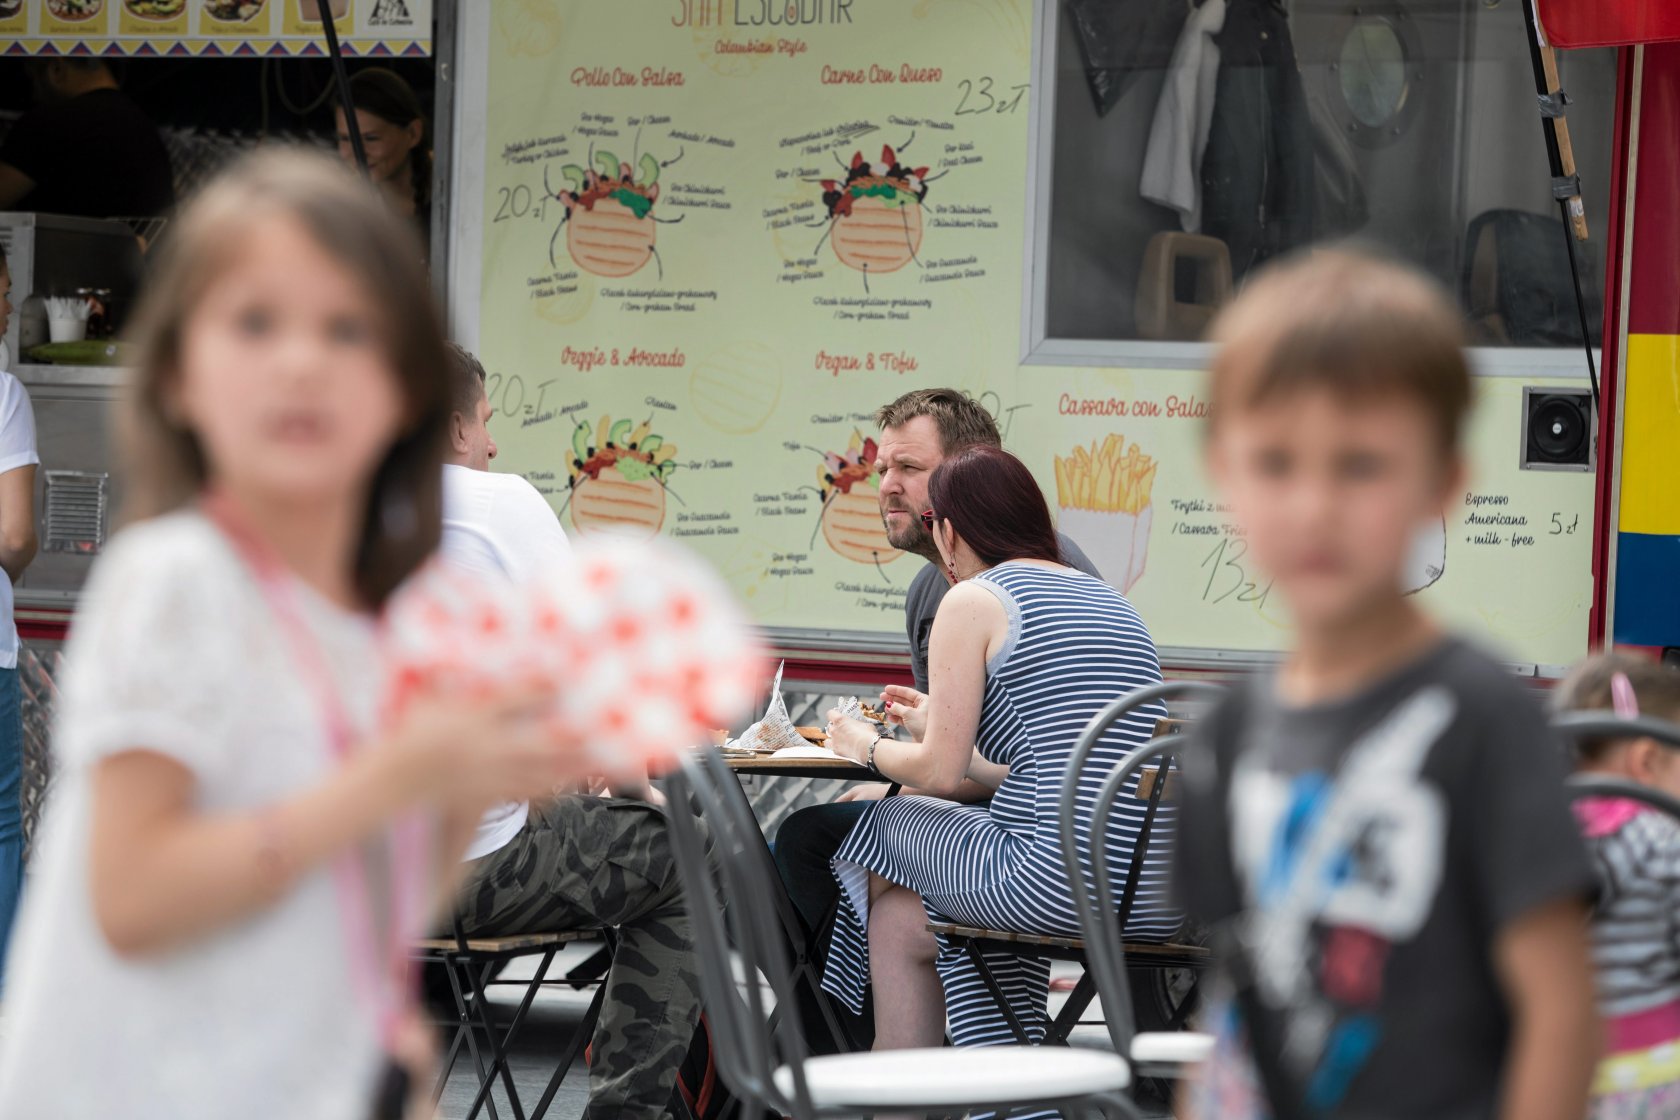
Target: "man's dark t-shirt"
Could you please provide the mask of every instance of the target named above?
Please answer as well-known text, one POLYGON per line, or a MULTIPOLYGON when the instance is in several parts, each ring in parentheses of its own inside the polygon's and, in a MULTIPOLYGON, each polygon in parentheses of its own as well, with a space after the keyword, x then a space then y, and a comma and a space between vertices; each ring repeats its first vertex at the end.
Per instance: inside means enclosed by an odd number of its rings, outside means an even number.
MULTIPOLYGON (((905 609, 907 632, 911 648, 913 674, 917 691, 926 692, 929 686, 929 640, 932 624, 939 605, 950 586, 937 565, 929 562, 918 572, 908 590, 905 609)), ((1058 533, 1058 541, 1067 564, 1097 579, 1102 578, 1095 566, 1071 539, 1058 533)))
POLYGON ((1195 919, 1239 938, 1254 985, 1246 1001, 1231 998, 1228 969, 1215 984, 1208 1024, 1221 1041, 1206 1084, 1208 1115, 1248 1120, 1267 1116, 1248 1057, 1249 1042, 1275 1057, 1274 1078, 1300 1105, 1277 1113, 1351 1120, 1488 1120, 1496 1111, 1513 1024, 1492 957, 1495 941, 1513 922, 1548 902, 1591 895, 1594 874, 1567 804, 1561 751, 1534 699, 1497 664, 1458 640, 1447 640, 1419 660, 1347 699, 1304 709, 1284 705, 1270 673, 1251 680, 1205 720, 1183 765, 1186 789, 1176 850, 1178 891, 1195 919))
POLYGON ((88 217, 152 217, 166 212, 174 202, 173 181, 168 156, 156 127, 128 97, 117 89, 100 89, 38 107, 18 119, 0 146, 0 160, 33 179, 36 187, 17 204, 15 209, 88 217))

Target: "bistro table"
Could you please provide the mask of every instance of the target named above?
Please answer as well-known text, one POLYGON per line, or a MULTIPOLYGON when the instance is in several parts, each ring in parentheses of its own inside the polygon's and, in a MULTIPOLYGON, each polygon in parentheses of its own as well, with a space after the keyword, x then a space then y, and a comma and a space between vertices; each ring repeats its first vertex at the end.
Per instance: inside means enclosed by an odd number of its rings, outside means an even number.
MULTIPOLYGON (((822 958, 818 948, 824 929, 807 930, 785 889, 778 889, 771 900, 787 938, 792 957, 792 980, 796 990, 803 990, 820 1010, 824 1026, 838 1052, 856 1051, 860 1048, 835 1014, 829 996, 821 987, 822 958)), ((725 753, 723 757, 729 769, 738 776, 788 777, 884 781, 890 781, 870 768, 843 758, 777 757, 770 755, 733 755, 725 753)), ((780 888, 782 880, 767 840, 762 853, 771 879, 780 888)), ((736 784, 734 794, 751 806, 743 788, 736 784)))

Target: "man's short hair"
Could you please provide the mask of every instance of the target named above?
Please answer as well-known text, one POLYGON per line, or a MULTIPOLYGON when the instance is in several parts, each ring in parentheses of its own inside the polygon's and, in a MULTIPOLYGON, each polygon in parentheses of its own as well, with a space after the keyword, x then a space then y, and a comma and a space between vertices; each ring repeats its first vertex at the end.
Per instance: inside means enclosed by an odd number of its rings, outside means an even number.
POLYGON ((446 344, 450 389, 451 409, 468 417, 475 416, 478 403, 485 393, 486 372, 480 362, 469 352, 454 342, 449 340, 446 344))
POLYGON ((1455 452, 1472 399, 1462 314, 1435 282, 1415 268, 1356 248, 1333 248, 1303 253, 1266 268, 1216 320, 1209 334, 1219 348, 1211 364, 1209 432, 1225 417, 1307 389, 1323 389, 1350 401, 1407 399, 1427 412, 1443 453, 1455 452))
POLYGON ((995 421, 984 407, 967 394, 952 388, 915 389, 876 411, 875 420, 880 429, 898 428, 922 416, 933 420, 940 437, 943 455, 949 456, 966 449, 978 446, 1002 447, 1002 440, 995 421))

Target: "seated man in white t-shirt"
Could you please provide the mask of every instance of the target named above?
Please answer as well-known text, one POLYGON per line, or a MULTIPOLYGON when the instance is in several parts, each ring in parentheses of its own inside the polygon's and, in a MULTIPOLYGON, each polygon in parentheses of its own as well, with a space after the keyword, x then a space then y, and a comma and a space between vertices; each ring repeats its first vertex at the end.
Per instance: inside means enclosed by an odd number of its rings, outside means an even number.
MULTIPOLYGON (((699 1016, 699 994, 691 930, 672 857, 666 821, 657 807, 636 799, 565 795, 547 804, 510 803, 488 812, 467 852, 471 865, 459 907, 468 936, 503 936, 560 930, 616 927, 621 933, 593 1046, 589 1117, 665 1117, 680 1062, 687 1053, 699 1016)), ((518 578, 563 560, 570 548, 555 513, 533 486, 520 476, 489 472, 497 450, 486 426, 492 412, 485 393, 483 368, 466 350, 450 345, 454 409, 451 462, 445 466, 442 554, 445 561, 492 578, 518 578)))

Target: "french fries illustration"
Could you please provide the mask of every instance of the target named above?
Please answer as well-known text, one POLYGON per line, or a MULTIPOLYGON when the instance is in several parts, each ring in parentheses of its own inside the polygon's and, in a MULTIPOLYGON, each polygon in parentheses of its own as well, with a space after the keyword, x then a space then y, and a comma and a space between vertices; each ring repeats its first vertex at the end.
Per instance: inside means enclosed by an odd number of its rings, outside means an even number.
POLYGON ((636 423, 603 415, 598 424, 580 423, 573 433, 569 471, 572 493, 570 508, 574 526, 582 533, 610 532, 646 539, 659 534, 666 512, 665 482, 675 470, 676 447, 651 431, 651 422, 636 423))
POLYGON ((1159 464, 1135 444, 1127 448, 1123 436, 1112 432, 1099 446, 1094 440, 1089 448, 1077 445, 1068 457, 1056 456, 1054 461, 1061 530, 1088 551, 1113 587, 1126 594, 1144 574, 1153 515, 1152 492, 1159 464))
POLYGON ((879 509, 876 460, 877 444, 854 430, 845 453, 826 453, 817 473, 823 499, 821 527, 825 539, 836 553, 855 562, 887 564, 902 554, 888 541, 879 509))

